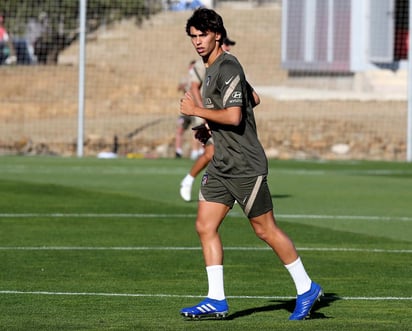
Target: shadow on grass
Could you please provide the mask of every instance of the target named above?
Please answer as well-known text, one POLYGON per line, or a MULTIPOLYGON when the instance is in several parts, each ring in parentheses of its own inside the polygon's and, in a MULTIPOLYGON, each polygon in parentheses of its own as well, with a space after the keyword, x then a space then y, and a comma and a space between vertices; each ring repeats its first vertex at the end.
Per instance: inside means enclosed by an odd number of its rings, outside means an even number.
MULTIPOLYGON (((296 300, 271 300, 272 304, 260 307, 256 307, 243 310, 232 313, 227 316, 224 320, 232 320, 254 314, 262 312, 274 311, 279 310, 286 310, 291 313, 294 311, 295 305, 296 300)), ((309 319, 325 319, 334 318, 317 311, 323 308, 331 305, 334 301, 340 300, 340 298, 333 293, 325 293, 323 297, 316 303, 312 309, 310 314, 309 319)))

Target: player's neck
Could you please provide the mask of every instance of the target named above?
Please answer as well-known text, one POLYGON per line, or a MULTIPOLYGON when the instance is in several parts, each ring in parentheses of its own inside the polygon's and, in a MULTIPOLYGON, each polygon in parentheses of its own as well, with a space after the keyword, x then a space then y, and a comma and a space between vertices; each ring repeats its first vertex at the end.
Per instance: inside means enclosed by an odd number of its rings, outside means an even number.
POLYGON ((204 63, 206 67, 210 67, 223 52, 223 51, 220 46, 218 46, 209 54, 207 58, 203 58, 204 63))

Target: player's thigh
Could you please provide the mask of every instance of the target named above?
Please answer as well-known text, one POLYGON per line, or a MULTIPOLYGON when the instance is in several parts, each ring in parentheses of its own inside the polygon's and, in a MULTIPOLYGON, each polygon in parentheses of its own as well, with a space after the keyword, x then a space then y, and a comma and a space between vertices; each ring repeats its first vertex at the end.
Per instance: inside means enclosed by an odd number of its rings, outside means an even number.
POLYGON ((220 225, 230 209, 227 205, 221 203, 215 202, 211 202, 203 200, 204 201, 199 201, 198 206, 198 212, 196 222, 196 228, 199 233, 216 233, 220 225))

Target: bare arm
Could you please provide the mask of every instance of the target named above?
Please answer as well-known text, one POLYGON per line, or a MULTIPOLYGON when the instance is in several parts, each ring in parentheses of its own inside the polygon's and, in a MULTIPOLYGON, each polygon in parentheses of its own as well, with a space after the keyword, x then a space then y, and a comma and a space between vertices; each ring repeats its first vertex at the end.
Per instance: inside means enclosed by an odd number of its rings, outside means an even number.
POLYGON ((203 108, 195 105, 195 101, 193 97, 190 93, 186 93, 184 98, 181 99, 180 108, 181 113, 187 115, 193 116, 197 116, 220 124, 228 125, 232 125, 236 126, 239 125, 242 119, 242 114, 241 107, 237 106, 221 109, 220 110, 203 108))
POLYGON ((260 98, 258 94, 257 94, 255 90, 252 90, 252 93, 254 101, 254 107, 260 104, 260 98))
POLYGON ((252 103, 253 108, 260 104, 260 98, 259 96, 252 86, 247 81, 247 89, 249 94, 250 92, 253 98, 252 103))
POLYGON ((190 88, 190 92, 192 95, 196 105, 200 107, 202 107, 203 104, 200 90, 201 86, 202 85, 197 82, 192 82, 190 88))

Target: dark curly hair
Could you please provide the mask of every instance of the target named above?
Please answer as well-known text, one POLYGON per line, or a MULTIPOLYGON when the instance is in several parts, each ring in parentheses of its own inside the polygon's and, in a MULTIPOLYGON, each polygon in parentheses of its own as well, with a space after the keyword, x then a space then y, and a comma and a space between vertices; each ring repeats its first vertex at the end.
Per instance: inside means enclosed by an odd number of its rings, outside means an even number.
POLYGON ((188 20, 186 26, 186 32, 189 37, 190 35, 190 27, 193 27, 203 32, 207 32, 208 31, 221 34, 221 38, 219 41, 221 45, 224 39, 228 36, 224 25, 222 17, 213 10, 201 7, 195 10, 192 15, 188 20))

